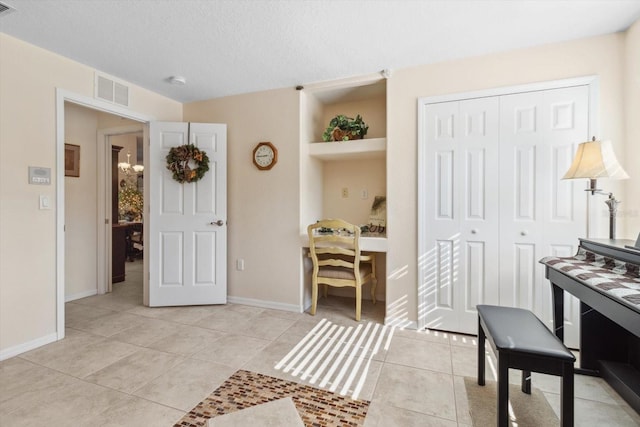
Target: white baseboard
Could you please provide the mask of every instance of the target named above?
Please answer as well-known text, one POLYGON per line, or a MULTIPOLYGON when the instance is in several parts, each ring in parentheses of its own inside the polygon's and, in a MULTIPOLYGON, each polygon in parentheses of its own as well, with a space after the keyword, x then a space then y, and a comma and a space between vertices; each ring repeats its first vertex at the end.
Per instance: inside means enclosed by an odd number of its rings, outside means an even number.
POLYGON ((53 333, 48 335, 47 335, 28 342, 17 345, 0 351, 0 361, 5 360, 47 344, 57 341, 58 337, 58 333, 53 333))
POLYGON ((279 310, 299 313, 303 312, 299 306, 294 304, 285 304, 277 302, 254 299, 248 298, 228 296, 227 299, 229 303, 236 304, 279 310))
POLYGON ((417 321, 411 321, 405 318, 393 318, 386 316, 383 323, 387 326, 395 327, 401 329, 406 329, 417 330, 417 321))
POLYGON ((65 295, 65 302, 68 302, 87 297, 95 295, 97 295, 97 290, 95 289, 91 289, 93 290, 89 290, 69 295, 65 295))

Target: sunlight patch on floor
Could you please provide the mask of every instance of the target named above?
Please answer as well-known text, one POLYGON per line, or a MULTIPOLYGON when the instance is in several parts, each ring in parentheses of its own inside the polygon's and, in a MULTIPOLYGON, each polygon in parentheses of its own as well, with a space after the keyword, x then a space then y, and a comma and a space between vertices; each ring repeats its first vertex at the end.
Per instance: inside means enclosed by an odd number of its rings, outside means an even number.
POLYGON ((307 382, 340 394, 344 396, 350 394, 353 399, 357 399, 363 389, 374 356, 380 352, 381 348, 388 349, 394 329, 374 322, 358 324, 355 328, 351 326, 347 327, 335 324, 326 319, 322 319, 287 355, 276 364, 275 368, 307 382))

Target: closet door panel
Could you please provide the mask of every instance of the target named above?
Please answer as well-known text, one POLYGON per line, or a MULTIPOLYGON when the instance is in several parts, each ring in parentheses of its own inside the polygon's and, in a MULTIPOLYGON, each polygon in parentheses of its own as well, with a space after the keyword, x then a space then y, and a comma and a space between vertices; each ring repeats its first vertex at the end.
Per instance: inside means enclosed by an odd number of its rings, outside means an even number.
MULTIPOLYGON (((588 88, 584 86, 571 88, 516 94, 503 96, 500 101, 501 117, 500 146, 501 164, 500 173, 502 182, 514 182, 513 188, 505 184, 500 190, 500 258, 501 262, 500 285, 500 304, 532 309, 538 316, 550 324, 552 314, 550 285, 544 276, 544 267, 536 261, 551 253, 553 247, 571 247, 575 253, 579 237, 586 234, 585 196, 572 181, 562 181, 561 177, 569 167, 577 144, 586 140, 588 129, 588 88)), ((566 342, 577 346, 577 318, 569 322, 570 331, 565 332, 566 342)))
POLYGON ((557 223, 571 223, 580 220, 577 213, 584 214, 582 207, 576 205, 576 201, 579 202, 582 197, 575 198, 574 194, 576 190, 570 181, 562 181, 562 177, 566 172, 569 167, 567 165, 572 163, 574 151, 573 144, 568 144, 552 148, 552 178, 558 185, 552 187, 552 204, 550 214, 550 221, 557 223))
POLYGON ((455 299, 459 301, 460 331, 470 333, 477 333, 477 304, 498 304, 499 300, 498 271, 499 263, 498 237, 499 227, 499 201, 496 189, 499 184, 499 177, 496 172, 499 167, 499 103, 497 97, 460 100, 460 115, 462 127, 458 138, 460 152, 457 179, 460 184, 458 190, 461 211, 460 236, 462 250, 460 255, 462 284, 455 291, 455 299))
POLYGON ((423 195, 420 209, 421 213, 422 235, 419 251, 419 297, 420 301, 419 314, 421 324, 431 328, 457 330, 458 326, 458 306, 455 295, 456 289, 462 281, 459 274, 460 262, 460 224, 457 171, 459 151, 457 138, 458 114, 458 102, 429 105, 425 107, 421 119, 424 129, 421 143, 425 145, 421 148, 424 171, 419 186, 423 195))
POLYGON ((485 219, 485 203, 487 195, 486 192, 485 175, 487 172, 485 166, 486 161, 484 149, 469 149, 466 153, 466 180, 467 196, 464 202, 465 210, 465 219, 472 220, 480 220, 485 219))
POLYGON ((468 241, 466 247, 466 257, 467 263, 466 267, 465 290, 464 300, 465 306, 465 312, 470 313, 476 312, 475 308, 477 304, 488 303, 488 295, 492 292, 487 287, 487 278, 485 273, 486 267, 486 261, 487 255, 485 242, 480 242, 468 241))
POLYGON ((513 220, 524 221, 535 221, 536 215, 536 146, 526 145, 513 147, 514 157, 513 161, 514 165, 513 170, 514 177, 513 186, 513 198, 515 202, 515 210, 511 216, 513 220))
POLYGON ((425 242, 434 242, 421 248, 420 289, 423 324, 428 327, 475 334, 477 330, 476 304, 498 304, 498 195, 496 189, 500 180, 495 172, 498 167, 498 98, 482 98, 426 106, 423 121, 426 125, 424 132, 426 176, 423 195, 425 200, 425 242), (428 176, 433 176, 433 187, 429 187, 428 176), (431 164, 433 171, 428 169, 431 164))
POLYGON ((441 220, 454 220, 454 169, 454 150, 441 151, 436 154, 436 163, 435 167, 436 173, 436 182, 435 191, 437 191, 436 204, 436 217, 441 220))
POLYGON ((501 267, 500 282, 500 304, 530 309, 536 308, 534 302, 536 297, 535 280, 531 279, 530 259, 542 258, 542 235, 544 231, 542 224, 542 204, 549 205, 548 193, 546 200, 538 194, 546 185, 542 184, 545 158, 544 151, 548 149, 545 139, 544 123, 541 112, 544 108, 544 101, 542 91, 504 96, 500 99, 501 116, 500 151, 502 159, 500 173, 504 182, 512 182, 513 186, 504 186, 500 194, 501 203, 500 248, 501 267))

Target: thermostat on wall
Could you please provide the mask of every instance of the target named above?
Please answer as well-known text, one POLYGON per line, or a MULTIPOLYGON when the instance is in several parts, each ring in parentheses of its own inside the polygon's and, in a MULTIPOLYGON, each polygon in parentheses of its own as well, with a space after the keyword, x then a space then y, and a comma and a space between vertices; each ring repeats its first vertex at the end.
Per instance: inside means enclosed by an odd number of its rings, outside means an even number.
POLYGON ((29 184, 46 185, 51 185, 51 168, 35 167, 29 166, 29 184))

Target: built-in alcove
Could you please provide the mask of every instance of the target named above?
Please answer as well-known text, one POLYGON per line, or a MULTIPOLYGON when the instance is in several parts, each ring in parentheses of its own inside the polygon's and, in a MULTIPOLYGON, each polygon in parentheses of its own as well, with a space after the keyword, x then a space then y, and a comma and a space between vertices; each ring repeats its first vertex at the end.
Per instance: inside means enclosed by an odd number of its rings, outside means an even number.
MULTIPOLYGON (((305 87, 300 93, 300 156, 301 174, 300 209, 300 237, 303 250, 303 278, 304 292, 303 296, 305 307, 310 303, 309 262, 305 256, 308 243, 306 229, 309 224, 324 218, 339 218, 358 225, 368 224, 371 207, 376 196, 386 196, 387 182, 386 164, 387 132, 387 112, 386 79, 376 76, 305 87), (367 134, 363 140, 324 142, 322 136, 331 119, 339 113, 353 118, 360 114, 369 128, 367 134)), ((386 229, 384 233, 367 234, 361 241, 362 249, 377 252, 377 276, 379 280, 376 293, 379 300, 385 300, 386 252, 386 229)), ((354 290, 332 288, 330 292, 339 295, 351 295, 354 290)))

